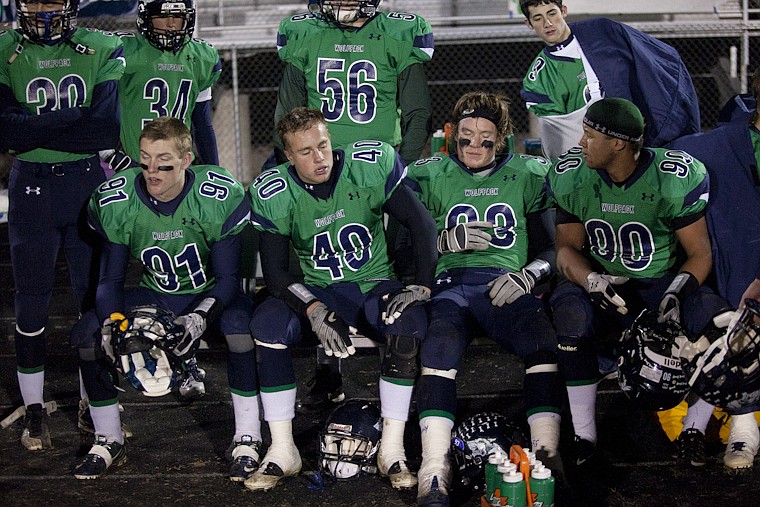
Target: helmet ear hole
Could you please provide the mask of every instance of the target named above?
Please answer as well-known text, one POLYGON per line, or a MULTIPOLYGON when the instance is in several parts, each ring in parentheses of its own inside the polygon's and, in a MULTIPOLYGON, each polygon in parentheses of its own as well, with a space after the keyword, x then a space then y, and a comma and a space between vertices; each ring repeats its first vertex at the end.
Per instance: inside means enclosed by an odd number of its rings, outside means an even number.
POLYGON ((350 400, 333 411, 327 419, 324 429, 320 434, 320 444, 319 461, 320 471, 328 477, 338 480, 352 479, 365 475, 370 475, 376 473, 376 456, 380 443, 382 427, 382 421, 379 409, 373 404, 358 400, 350 400))

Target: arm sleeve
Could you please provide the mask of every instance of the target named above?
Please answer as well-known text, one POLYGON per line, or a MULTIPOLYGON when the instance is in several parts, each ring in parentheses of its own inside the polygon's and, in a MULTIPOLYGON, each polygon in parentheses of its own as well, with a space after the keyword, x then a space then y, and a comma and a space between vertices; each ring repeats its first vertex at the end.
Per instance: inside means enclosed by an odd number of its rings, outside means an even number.
POLYGON ((435 266, 437 259, 436 240, 437 232, 434 220, 421 202, 408 187, 400 185, 386 202, 383 209, 403 226, 409 230, 415 259, 416 272, 414 276, 415 283, 427 287, 431 287, 433 282, 435 266))
POLYGON ((259 251, 265 284, 270 293, 286 302, 291 309, 300 314, 305 314, 304 303, 297 298, 288 288, 289 284, 302 282, 301 278, 291 273, 289 269, 290 240, 288 236, 266 232, 261 232, 260 237, 259 251))
MULTIPOLYGON (((289 111, 294 108, 308 105, 308 98, 306 84, 306 79, 304 73, 292 64, 286 64, 284 69, 279 88, 274 119, 274 125, 276 126, 280 119, 289 111)), ((284 154, 282 142, 274 131, 273 136, 273 142, 278 164, 285 163, 287 159, 284 154)))
POLYGON ((100 278, 96 293, 96 308, 99 320, 102 323, 112 312, 124 312, 124 284, 130 256, 130 252, 127 246, 104 241, 102 245, 100 267, 100 278))
POLYGON ((230 235, 212 245, 210 257, 213 273, 216 279, 215 286, 203 297, 213 297, 217 299, 226 307, 232 300, 239 289, 239 278, 238 276, 242 242, 240 233, 234 235, 230 235))
POLYGON ((201 163, 209 165, 219 165, 218 154, 215 132, 212 122, 211 100, 196 103, 192 115, 191 122, 194 142, 196 146, 201 163))
POLYGON ((402 142, 398 153, 407 164, 419 159, 431 133, 432 117, 432 106, 423 64, 419 63, 410 66, 401 72, 398 78, 398 96, 399 106, 402 112, 401 123, 402 142))

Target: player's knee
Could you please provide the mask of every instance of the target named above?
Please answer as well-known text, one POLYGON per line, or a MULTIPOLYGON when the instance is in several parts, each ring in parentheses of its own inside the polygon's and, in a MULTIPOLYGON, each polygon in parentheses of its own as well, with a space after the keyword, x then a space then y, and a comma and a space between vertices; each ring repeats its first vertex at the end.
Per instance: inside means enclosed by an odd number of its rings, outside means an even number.
POLYGON ((239 334, 224 335, 228 346, 229 352, 234 353, 246 353, 254 349, 254 340, 250 334, 239 334))
POLYGON ((523 361, 526 373, 533 373, 554 372, 558 371, 558 364, 557 353, 554 351, 539 350, 526 356, 523 361))
POLYGON ((421 353, 421 363, 426 366, 443 370, 447 370, 458 367, 460 361, 466 347, 466 341, 461 331, 455 324, 450 321, 441 319, 439 320, 434 320, 429 327, 421 353))
POLYGON ((408 380, 414 380, 418 372, 418 357, 419 343, 416 338, 408 336, 389 335, 385 338, 387 339, 386 352, 381 369, 381 375, 385 377, 408 380))

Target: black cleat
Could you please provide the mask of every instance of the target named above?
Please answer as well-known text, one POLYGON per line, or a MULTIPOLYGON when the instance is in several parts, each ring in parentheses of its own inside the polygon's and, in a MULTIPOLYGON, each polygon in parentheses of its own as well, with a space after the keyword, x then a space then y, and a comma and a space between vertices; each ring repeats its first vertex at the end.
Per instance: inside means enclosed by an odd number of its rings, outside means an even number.
POLYGON ((102 476, 110 466, 118 466, 126 462, 126 440, 123 445, 115 441, 108 441, 105 436, 96 436, 95 443, 83 460, 73 471, 74 477, 78 479, 96 479, 102 476))
POLYGON ((701 467, 707 465, 705 434, 694 428, 690 428, 683 431, 675 442, 676 448, 676 458, 679 465, 691 467, 701 467))
POLYGON ((28 451, 33 451, 52 448, 52 444, 48 424, 48 416, 45 407, 41 404, 37 403, 26 407, 26 413, 24 417, 24 426, 21 437, 21 443, 28 451))
POLYGON ((341 373, 332 371, 327 367, 319 366, 316 371, 314 377, 308 381, 306 385, 311 388, 307 396, 297 402, 298 409, 306 410, 315 410, 333 407, 345 400, 345 394, 342 387, 342 377, 341 373))

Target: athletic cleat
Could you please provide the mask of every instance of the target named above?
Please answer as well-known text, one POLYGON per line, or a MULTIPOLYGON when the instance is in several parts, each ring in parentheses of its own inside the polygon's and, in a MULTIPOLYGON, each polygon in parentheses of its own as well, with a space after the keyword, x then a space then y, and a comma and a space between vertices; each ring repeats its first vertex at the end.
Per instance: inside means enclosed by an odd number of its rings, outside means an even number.
POLYGON ((575 435, 574 437, 573 454, 574 462, 576 466, 581 466, 593 458, 596 450, 596 445, 592 442, 575 435))
MULTIPOLYGON (((94 424, 89 409, 89 403, 87 399, 80 399, 78 407, 77 424, 80 433, 94 435, 95 433, 94 424)), ((134 435, 129 428, 122 422, 121 428, 126 438, 130 438, 134 435)), ((123 406, 119 403, 119 412, 124 412, 123 406)))
POLYGON ((83 460, 73 471, 74 477, 78 479, 96 479, 102 476, 110 466, 119 466, 126 462, 126 443, 120 444, 115 441, 108 441, 106 437, 98 435, 95 439, 95 443, 83 460))
POLYGON ((732 416, 728 443, 723 458, 724 465, 728 468, 734 470, 751 468, 754 464, 754 459, 760 445, 760 431, 753 412, 748 414, 736 415, 732 416))
POLYGON ((48 417, 46 409, 41 404, 37 403, 26 407, 26 413, 24 417, 24 427, 21 436, 21 443, 28 451, 33 451, 52 448, 52 444, 48 424, 48 417))
POLYGON ((451 477, 451 470, 449 465, 447 464, 442 467, 426 467, 424 462, 418 474, 419 483, 418 488, 417 505, 421 507, 448 507, 450 504, 448 490, 451 477))
POLYGON ((306 385, 311 388, 307 396, 297 402, 298 409, 315 410, 325 408, 330 408, 340 403, 345 400, 345 395, 342 385, 342 374, 331 371, 328 367, 322 366, 318 366, 314 377, 308 381, 306 385))
POLYGON ((249 478, 245 480, 244 485, 247 489, 254 491, 267 491, 273 488, 284 478, 297 475, 301 471, 302 465, 302 461, 297 448, 293 447, 292 449, 269 449, 263 461, 259 467, 249 478))
POLYGON ((232 462, 230 468, 229 477, 232 482, 240 482, 244 481, 254 472, 259 468, 259 464, 262 442, 254 440, 250 435, 245 435, 237 442, 233 441, 226 453, 227 459, 232 462))
POLYGON ((184 372, 182 375, 179 390, 180 395, 184 398, 192 399, 201 396, 205 394, 205 384, 203 380, 205 377, 205 371, 200 368, 196 368, 200 378, 199 380, 194 375, 189 372, 184 372))
POLYGON ((404 457, 389 464, 384 462, 381 447, 377 455, 377 464, 379 474, 383 477, 388 477, 392 487, 396 489, 411 488, 418 484, 417 478, 409 469, 407 465, 406 458, 404 457))
POLYGON ((675 442, 676 446, 676 457, 677 461, 680 465, 684 465, 692 467, 701 467, 707 464, 706 451, 706 443, 705 434, 694 428, 690 428, 683 431, 679 436, 675 442))

